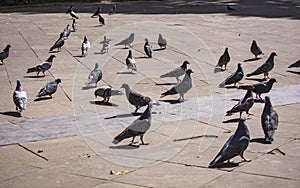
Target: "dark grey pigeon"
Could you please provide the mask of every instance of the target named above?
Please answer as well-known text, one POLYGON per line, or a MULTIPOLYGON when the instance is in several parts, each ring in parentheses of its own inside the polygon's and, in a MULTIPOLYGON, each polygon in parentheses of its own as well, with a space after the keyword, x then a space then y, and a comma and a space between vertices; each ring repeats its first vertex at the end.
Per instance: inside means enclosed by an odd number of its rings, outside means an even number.
POLYGON ((102 79, 102 72, 99 67, 99 64, 97 63, 95 63, 95 67, 94 68, 91 72, 88 77, 88 80, 86 84, 87 85, 95 84, 95 87, 97 87, 97 83, 102 79))
POLYGON ((103 25, 105 25, 105 22, 104 17, 102 17, 99 13, 98 18, 99 16, 99 22, 103 25))
POLYGON ((101 6, 98 6, 98 7, 91 17, 93 18, 97 16, 101 13, 101 6))
POLYGON ((278 121, 279 123, 277 111, 274 110, 269 97, 267 95, 265 98, 265 106, 261 116, 261 122, 262 126, 265 136, 265 142, 267 143, 271 143, 274 139, 274 134, 278 127, 278 121))
POLYGON ((250 48, 251 54, 252 52, 255 56, 256 59, 258 55, 264 55, 262 51, 258 46, 255 40, 253 40, 250 48))
POLYGON ((130 145, 134 144, 134 140, 136 136, 140 136, 141 143, 142 145, 146 145, 149 143, 144 143, 143 137, 144 135, 149 129, 151 125, 152 103, 152 101, 149 101, 147 105, 149 106, 147 108, 140 117, 133 122, 123 131, 118 135, 116 136, 112 142, 113 144, 117 144, 123 140, 129 138, 133 138, 130 144, 130 145))
POLYGON ((9 49, 11 46, 9 43, 4 49, 4 50, 0 52, 0 60, 2 64, 4 63, 3 60, 7 58, 8 58, 9 54, 9 49))
POLYGON ((63 32, 63 36, 64 38, 68 38, 71 32, 70 27, 69 29, 70 25, 68 23, 67 25, 63 32))
POLYGON ((187 64, 191 64, 187 61, 184 61, 182 65, 179 67, 178 67, 171 71, 160 76, 160 78, 175 77, 177 81, 177 83, 181 81, 179 78, 180 76, 184 75, 187 69, 187 64))
POLYGON ((230 60, 230 56, 228 51, 228 47, 227 49, 226 47, 224 53, 220 57, 218 61, 218 65, 217 63, 216 67, 220 67, 222 69, 223 66, 225 66, 225 69, 223 70, 226 70, 227 65, 230 60))
POLYGON ((68 14, 72 11, 73 11, 73 9, 74 5, 72 3, 65 13, 68 14))
POLYGON ((210 162, 209 167, 210 168, 214 168, 220 166, 224 161, 228 161, 233 158, 237 156, 241 156, 242 159, 246 162, 250 162, 251 160, 246 159, 244 156, 244 152, 247 148, 249 144, 250 140, 250 134, 246 124, 245 123, 246 119, 242 117, 239 121, 237 130, 236 131, 227 141, 212 162, 210 162))
POLYGON ((262 100, 264 99, 261 98, 261 94, 266 93, 268 93, 272 88, 274 83, 277 82, 276 79, 273 78, 266 82, 263 82, 251 85, 242 85, 237 88, 240 89, 245 89, 249 90, 248 89, 253 87, 253 92, 256 93, 256 98, 262 100))
POLYGON ((15 90, 13 94, 13 100, 15 104, 16 108, 16 110, 19 112, 23 112, 21 111, 26 109, 27 100, 27 96, 25 91, 24 91, 22 86, 20 80, 17 80, 17 85, 15 90))
POLYGON ((297 61, 289 66, 288 68, 300 67, 300 60, 297 61))
POLYGON ((159 44, 160 48, 164 48, 165 49, 167 45, 167 40, 164 38, 163 38, 162 34, 159 34, 158 41, 158 46, 159 44))
POLYGON ((184 94, 188 92, 192 87, 192 83, 191 74, 192 73, 194 72, 190 69, 189 68, 186 72, 185 76, 182 81, 173 87, 169 90, 161 94, 160 98, 162 98, 168 95, 170 95, 179 94, 180 98, 177 100, 182 101, 184 101, 184 94))
POLYGON ((130 89, 129 85, 128 84, 124 84, 120 87, 125 89, 125 93, 128 100, 130 104, 136 107, 136 108, 134 112, 134 113, 138 113, 136 112, 143 106, 147 105, 150 101, 152 99, 148 98, 150 97, 144 96, 130 89))
POLYGON ((61 79, 55 79, 57 80, 48 83, 42 88, 41 89, 36 97, 41 97, 49 95, 52 99, 52 95, 57 91, 58 84, 61 83, 61 79))
POLYGON ((116 46, 121 45, 125 45, 125 48, 127 48, 127 46, 131 47, 131 43, 133 42, 135 38, 135 34, 133 33, 131 33, 129 37, 114 45, 116 46))
POLYGON ((152 58, 153 56, 153 52, 152 47, 147 38, 145 38, 144 51, 149 58, 152 58))
POLYGON ((224 87, 225 85, 229 85, 234 84, 234 86, 236 86, 236 82, 237 83, 243 79, 244 75, 243 69, 242 68, 241 63, 238 63, 238 67, 235 73, 232 74, 223 81, 219 86, 220 87, 224 87))
POLYGON ((61 32, 60 37, 54 44, 50 49, 49 51, 51 52, 55 49, 59 49, 57 50, 60 51, 62 46, 64 45, 64 41, 63 32, 62 34, 61 32))
POLYGON ((273 69, 274 65, 274 57, 278 55, 274 52, 272 52, 266 62, 256 69, 256 70, 251 73, 246 75, 248 77, 254 76, 255 75, 264 74, 264 79, 269 78, 269 72, 273 69))
POLYGON ((122 92, 116 89, 109 86, 102 86, 100 87, 96 90, 95 90, 94 94, 96 98, 98 96, 103 97, 103 102, 109 102, 110 97, 113 96, 118 95, 122 95, 122 92))
POLYGON ((45 71, 49 70, 51 67, 53 62, 53 58, 57 57, 54 55, 50 55, 50 56, 47 60, 40 64, 35 67, 29 68, 27 71, 27 73, 37 72, 37 74, 38 76, 41 71, 44 75, 45 77, 45 71))
POLYGON ((247 92, 242 100, 240 101, 228 111, 226 112, 226 116, 230 116, 235 113, 240 113, 240 119, 242 116, 242 112, 244 112, 244 111, 249 115, 253 115, 249 113, 249 111, 253 105, 254 103, 253 95, 252 94, 252 89, 254 88, 249 88, 247 92))
POLYGON ((112 15, 116 13, 117 9, 117 5, 115 4, 114 4, 109 12, 109 15, 112 15))
POLYGON ((73 18, 72 20, 73 20, 72 24, 72 28, 74 32, 78 30, 78 23, 77 25, 76 19, 73 18))

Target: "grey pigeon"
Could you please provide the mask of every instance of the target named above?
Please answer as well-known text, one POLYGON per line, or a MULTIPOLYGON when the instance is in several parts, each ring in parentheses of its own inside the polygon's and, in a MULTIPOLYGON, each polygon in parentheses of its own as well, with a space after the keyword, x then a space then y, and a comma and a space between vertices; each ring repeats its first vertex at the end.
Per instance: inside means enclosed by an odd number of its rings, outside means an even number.
POLYGON ((173 77, 175 77, 177 81, 177 82, 181 82, 180 81, 179 77, 185 74, 185 72, 187 69, 187 64, 191 64, 187 61, 184 61, 182 65, 179 67, 178 67, 171 71, 160 76, 160 78, 173 77))
POLYGON ((256 93, 256 98, 262 100, 264 99, 261 98, 261 94, 266 93, 268 93, 272 88, 274 83, 277 82, 276 79, 273 78, 266 82, 263 82, 251 85, 242 85, 237 88, 240 89, 244 89, 248 90, 248 89, 253 87, 253 92, 256 93))
POLYGON ((238 112, 240 113, 240 117, 242 116, 242 112, 246 111, 245 112, 249 115, 253 115, 249 113, 249 111, 253 105, 254 103, 253 95, 252 94, 252 89, 254 88, 249 88, 243 99, 236 104, 236 105, 231 108, 233 109, 231 109, 226 112, 226 116, 230 116, 234 113, 238 113, 238 112))
POLYGON ((84 36, 84 39, 82 44, 81 47, 82 56, 84 57, 88 54, 87 53, 89 50, 91 46, 90 47, 90 43, 87 37, 88 36, 84 36))
POLYGON ((101 6, 98 6, 96 10, 91 17, 93 18, 97 16, 101 13, 101 6))
POLYGON ((63 33, 62 34, 61 32, 60 37, 53 45, 50 49, 49 51, 51 52, 52 51, 57 48, 59 52, 61 48, 64 44, 64 40, 63 33))
POLYGON ((220 151, 217 155, 209 165, 209 168, 214 168, 220 166, 224 161, 228 161, 233 158, 237 156, 241 156, 242 159, 247 162, 251 162, 250 161, 244 157, 244 152, 247 148, 249 144, 250 140, 250 134, 246 124, 245 123, 246 119, 242 117, 239 121, 237 130, 235 131, 234 135, 231 136, 224 145, 220 151))
POLYGON ((0 52, 0 60, 3 65, 3 60, 7 58, 8 58, 9 54, 9 49, 11 46, 9 43, 4 49, 4 50, 0 52))
POLYGON ((255 40, 253 40, 250 48, 251 54, 252 52, 255 56, 256 59, 258 55, 264 55, 262 51, 258 46, 255 40))
POLYGON ((116 13, 117 9, 117 5, 115 4, 114 4, 109 12, 109 15, 112 15, 116 13))
POLYGON ((130 144, 130 145, 134 144, 134 140, 136 136, 140 136, 140 139, 142 143, 142 145, 146 145, 149 143, 144 143, 143 136, 144 138, 144 135, 149 129, 151 125, 151 121, 152 117, 151 118, 152 110, 152 101, 150 101, 148 102, 148 106, 147 108, 140 117, 133 122, 123 131, 118 135, 116 136, 112 142, 113 144, 117 144, 123 140, 129 138, 133 138, 130 144))
POLYGON ((99 64, 97 63, 95 63, 95 67, 94 68, 91 72, 88 77, 88 80, 86 84, 87 85, 95 84, 95 87, 97 87, 97 83, 102 79, 102 72, 99 67, 99 64))
POLYGON ((68 38, 71 32, 70 27, 69 29, 70 25, 68 23, 67 25, 63 32, 63 36, 64 38, 68 38))
POLYGON ((231 12, 232 11, 236 11, 236 9, 235 9, 231 6, 230 5, 226 5, 227 10, 231 12))
POLYGON ((255 75, 264 74, 264 78, 269 78, 269 72, 273 69, 274 65, 274 57, 278 55, 274 52, 272 52, 266 62, 259 67, 254 71, 252 73, 245 75, 248 77, 250 77, 255 75))
POLYGON ((99 13, 98 18, 99 16, 99 22, 103 25, 105 25, 105 22, 104 17, 102 17, 99 13))
POLYGON ((55 79, 57 80, 48 83, 42 88, 40 90, 37 96, 35 97, 41 97, 49 95, 52 99, 52 95, 57 91, 58 84, 61 83, 61 79, 55 79))
POLYGON ((278 115, 276 111, 274 110, 269 97, 267 95, 265 98, 265 104, 264 109, 261 116, 261 122, 262 126, 265 136, 265 142, 267 143, 271 143, 274 139, 274 134, 278 127, 278 115))
POLYGON ((138 113, 136 112, 143 106, 147 105, 150 101, 152 99, 148 98, 150 97, 144 96, 130 89, 129 85, 128 84, 124 84, 120 87, 125 89, 125 93, 128 100, 130 104, 136 107, 136 108, 134 112, 134 113, 138 113))
POLYGON ((291 68, 300 67, 300 60, 297 61, 289 66, 288 68, 291 68))
POLYGON ((244 75, 243 69, 242 68, 241 63, 238 63, 238 67, 236 71, 237 72, 235 72, 229 76, 218 86, 223 87, 226 85, 229 85, 234 84, 234 86, 236 86, 236 82, 237 83, 243 79, 244 75))
POLYGON ((225 69, 223 70, 226 70, 227 65, 230 60, 230 56, 228 50, 228 48, 226 47, 224 52, 220 57, 218 61, 218 65, 217 63, 216 67, 220 67, 222 69, 223 66, 225 66, 225 69))
POLYGON ((132 55, 132 51, 130 49, 128 55, 126 58, 126 64, 129 71, 130 69, 132 73, 132 71, 137 71, 137 66, 136 68, 135 60, 132 55))
POLYGON ((105 35, 104 38, 105 36, 104 41, 99 42, 103 44, 102 45, 101 53, 108 53, 108 51, 110 47, 110 43, 111 39, 106 39, 105 35))
POLYGON ((50 56, 47 60, 40 64, 35 67, 29 68, 27 71, 27 73, 37 72, 37 74, 38 76, 41 71, 45 76, 45 71, 49 70, 51 67, 53 62, 53 58, 57 57, 54 55, 50 55, 50 56))
POLYGON ((72 21, 72 28, 74 32, 78 30, 78 25, 76 21, 77 20, 73 18, 72 21))
POLYGON ((73 11, 73 9, 74 5, 72 3, 65 13, 68 14, 72 11, 73 11))
POLYGON ((144 51, 149 58, 152 58, 153 56, 153 51, 152 47, 147 38, 145 38, 144 51))
POLYGON ((160 98, 162 98, 168 95, 170 95, 179 94, 180 98, 177 100, 181 101, 184 101, 184 94, 188 92, 192 87, 192 83, 191 74, 192 73, 194 72, 190 69, 188 69, 182 81, 177 84, 169 90, 161 94, 160 98))
POLYGON ((109 86, 102 86, 100 87, 96 90, 95 90, 94 94, 96 98, 98 96, 103 97, 103 102, 109 102, 110 97, 113 96, 118 95, 122 95, 122 92, 116 89, 109 86))
POLYGON ((17 85, 15 90, 13 94, 13 100, 15 104, 16 108, 17 111, 21 112, 26 109, 27 100, 27 96, 25 91, 24 91, 22 86, 20 80, 17 80, 17 85))
POLYGON ((125 47, 126 49, 128 45, 129 46, 131 47, 131 43, 133 42, 135 38, 135 34, 133 33, 131 33, 129 37, 114 45, 116 46, 121 45, 125 45, 125 47))
POLYGON ((159 34, 158 41, 158 46, 159 44, 160 48, 164 48, 165 49, 167 45, 167 40, 164 38, 163 38, 162 34, 159 34))

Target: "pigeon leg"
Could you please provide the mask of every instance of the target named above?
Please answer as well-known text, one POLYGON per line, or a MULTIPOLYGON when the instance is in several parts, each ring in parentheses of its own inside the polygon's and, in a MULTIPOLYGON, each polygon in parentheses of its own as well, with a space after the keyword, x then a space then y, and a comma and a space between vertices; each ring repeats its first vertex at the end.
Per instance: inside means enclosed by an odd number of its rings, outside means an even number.
POLYGON ((136 114, 139 108, 137 106, 134 112, 134 114, 136 114))
POLYGON ((144 135, 142 135, 141 134, 140 139, 142 143, 141 145, 149 145, 149 143, 144 143, 143 138, 144 135))

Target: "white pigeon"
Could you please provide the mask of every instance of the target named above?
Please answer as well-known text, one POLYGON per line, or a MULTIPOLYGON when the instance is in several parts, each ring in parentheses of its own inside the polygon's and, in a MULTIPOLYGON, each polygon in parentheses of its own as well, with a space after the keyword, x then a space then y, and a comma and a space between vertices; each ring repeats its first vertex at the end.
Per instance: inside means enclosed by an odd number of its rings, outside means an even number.
POLYGON ((16 110, 20 112, 21 112, 26 109, 27 99, 27 95, 25 91, 24 91, 22 86, 20 80, 17 80, 17 85, 15 90, 13 94, 13 100, 16 106, 16 110))
POLYGON ((88 36, 84 36, 84 39, 81 47, 82 55, 84 58, 87 54, 87 53, 89 50, 91 46, 89 41, 87 37, 88 36))
POLYGON ((132 51, 130 49, 128 55, 126 59, 126 64, 129 71, 130 69, 132 73, 132 71, 137 71, 137 66, 136 68, 135 60, 132 55, 132 51))
POLYGON ((99 67, 99 65, 100 64, 96 63, 94 68, 91 72, 88 77, 88 80, 86 84, 87 85, 95 84, 95 88, 97 85, 97 83, 101 80, 102 76, 102 72, 99 67))

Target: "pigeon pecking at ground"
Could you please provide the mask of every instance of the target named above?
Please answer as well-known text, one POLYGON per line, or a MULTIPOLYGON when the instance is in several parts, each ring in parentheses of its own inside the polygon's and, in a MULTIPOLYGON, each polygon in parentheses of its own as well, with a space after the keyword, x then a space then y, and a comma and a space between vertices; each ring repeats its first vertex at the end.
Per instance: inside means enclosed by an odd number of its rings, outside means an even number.
POLYGON ((278 127, 278 114, 273 108, 272 104, 270 100, 270 97, 266 96, 265 99, 265 104, 261 117, 261 122, 262 126, 265 136, 265 142, 267 143, 271 143, 274 139, 274 134, 278 127))
POLYGON ((101 13, 101 6, 98 6, 97 8, 91 17, 93 18, 97 16, 101 13))
POLYGON ((245 118, 241 118, 238 123, 238 127, 235 133, 229 138, 220 151, 217 155, 209 165, 209 168, 213 168, 218 167, 225 161, 228 161, 233 158, 237 156, 241 156, 242 159, 246 162, 250 162, 251 160, 246 159, 244 156, 244 152, 247 148, 249 144, 250 140, 250 134, 247 126, 245 123, 246 119, 245 118))
POLYGON ((161 48, 165 49, 167 45, 167 40, 164 38, 163 38, 162 34, 159 34, 158 40, 158 44, 160 47, 161 48))
POLYGON ((99 22, 101 25, 105 25, 105 22, 104 17, 102 17, 99 13, 98 18, 99 16, 99 22))
POLYGON ((218 61, 218 65, 217 63, 216 67, 220 67, 222 71, 222 67, 225 66, 225 69, 223 70, 226 70, 227 64, 228 64, 230 60, 230 56, 228 50, 228 48, 226 47, 224 52, 220 57, 218 61))
POLYGON ((131 44, 134 40, 135 38, 135 34, 133 33, 131 33, 129 37, 114 45, 116 46, 121 45, 125 45, 125 48, 127 48, 127 46, 132 47, 131 44))
POLYGON ((78 25, 76 21, 76 19, 72 18, 72 26, 73 32, 77 31, 78 29, 78 25))
POLYGON ((250 48, 251 54, 252 52, 255 56, 256 59, 258 55, 264 55, 262 51, 258 46, 255 40, 253 40, 250 48))
POLYGON ((65 42, 64 41, 63 32, 62 34, 61 32, 60 37, 53 45, 50 49, 49 51, 51 52, 55 49, 57 48, 59 52, 62 46, 63 46, 65 42))
POLYGON ((35 67, 29 68, 27 71, 27 73, 37 72, 37 77, 41 71, 44 75, 45 77, 45 71, 49 70, 51 67, 53 62, 53 58, 57 57, 54 55, 50 55, 50 56, 47 60, 40 64, 35 67))
POLYGON ((136 112, 143 106, 147 105, 150 101, 152 99, 148 98, 150 97, 144 96, 136 92, 131 89, 130 88, 128 84, 124 84, 120 87, 125 89, 125 93, 128 100, 130 104, 136 107, 136 108, 134 112, 134 113, 138 113, 136 112))
POLYGON ((288 68, 293 68, 300 67, 300 60, 297 61, 289 66, 288 68))
POLYGON ((194 72, 190 69, 188 69, 185 74, 185 76, 182 81, 177 84, 169 90, 161 94, 160 98, 162 98, 168 95, 170 95, 179 94, 180 98, 177 100, 182 101, 184 101, 184 94, 188 92, 192 87, 192 83, 191 74, 192 73, 194 72))
POLYGON ((191 64, 187 61, 184 61, 182 65, 179 67, 178 67, 171 71, 160 76, 160 78, 175 77, 177 81, 178 84, 181 80, 178 78, 183 75, 184 75, 187 69, 187 64, 191 64))
POLYGON ((109 102, 110 97, 113 96, 118 95, 122 95, 122 92, 116 89, 109 86, 102 86, 100 87, 96 90, 95 90, 94 94, 96 98, 98 96, 103 97, 103 102, 109 102))
POLYGON ((112 15, 116 13, 117 9, 117 5, 115 4, 114 4, 109 12, 109 15, 112 15))
POLYGON ((0 58, 1 64, 5 63, 2 61, 7 58, 8 58, 9 54, 9 50, 11 46, 9 43, 4 49, 4 50, 0 52, 0 58))
POLYGON ((149 129, 151 125, 152 113, 152 101, 150 101, 146 104, 148 105, 147 108, 140 117, 133 122, 123 131, 120 134, 116 136, 112 142, 113 144, 117 144, 123 140, 129 138, 133 138, 130 144, 131 145, 135 144, 134 143, 134 140, 136 136, 140 136, 141 143, 142 145, 146 145, 149 143, 144 143, 143 136, 144 138, 144 135, 149 129))
POLYGON ((49 82, 42 88, 40 90, 37 96, 35 97, 41 97, 49 95, 52 99, 52 95, 57 91, 58 84, 61 83, 61 79, 56 79, 55 81, 49 82))
POLYGON ((22 86, 20 80, 17 80, 17 85, 15 90, 13 94, 13 100, 15 104, 16 107, 16 111, 21 112, 26 109, 27 99, 27 95, 25 91, 24 91, 22 86))
POLYGON ((68 23, 67 25, 63 32, 63 36, 64 38, 68 38, 71 32, 70 27, 69 29, 70 25, 68 23))
POLYGON ((229 85, 234 84, 234 86, 236 86, 236 82, 237 83, 243 79, 244 75, 243 69, 242 68, 241 63, 238 63, 238 67, 235 73, 232 74, 225 79, 219 86, 220 87, 224 87, 225 85, 229 85))
POLYGON ((236 105, 231 108, 233 109, 231 109, 226 112, 226 116, 230 116, 234 113, 240 113, 240 119, 242 116, 242 112, 246 111, 245 112, 249 115, 253 115, 249 113, 249 111, 253 105, 254 103, 253 95, 252 94, 252 89, 254 88, 249 88, 243 99, 236 104, 236 105))
POLYGON ((126 61, 127 69, 132 71, 137 71, 137 66, 136 68, 135 60, 132 55, 132 51, 130 49, 127 58, 126 56, 126 61))
POLYGON ((152 58, 153 56, 153 50, 151 44, 150 44, 148 39, 146 38, 145 37, 144 51, 149 58, 152 58))
POLYGON ((274 65, 274 57, 278 55, 274 52, 272 52, 266 62, 259 67, 254 71, 252 73, 245 75, 248 77, 254 76, 255 75, 264 74, 264 78, 266 79, 269 78, 269 72, 273 69, 274 65))
POLYGON ((81 46, 82 57, 86 57, 87 53, 89 50, 91 46, 90 47, 90 43, 87 37, 88 36, 84 36, 84 38, 83 42, 81 46))
POLYGON ((97 83, 102 79, 102 72, 99 67, 99 64, 97 63, 95 63, 95 67, 94 68, 91 72, 88 77, 88 80, 86 84, 87 85, 95 84, 95 87, 97 87, 97 83))

